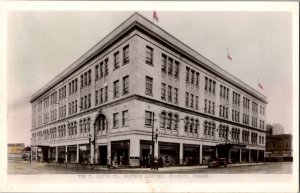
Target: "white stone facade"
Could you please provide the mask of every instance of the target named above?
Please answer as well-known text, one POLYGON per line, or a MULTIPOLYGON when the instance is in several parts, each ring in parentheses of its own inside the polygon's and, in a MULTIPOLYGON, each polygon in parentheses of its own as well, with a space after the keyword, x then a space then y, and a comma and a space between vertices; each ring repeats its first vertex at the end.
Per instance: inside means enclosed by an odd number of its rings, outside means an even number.
POLYGON ((215 157, 224 156, 218 145, 230 144, 229 158, 236 162, 247 161, 262 161, 265 148, 265 119, 266 97, 218 67, 165 32, 138 14, 134 14, 72 65, 60 74, 58 79, 54 79, 31 97, 32 111, 32 146, 42 149, 42 158, 52 161, 76 163, 92 163, 106 165, 120 166, 124 165, 135 166, 145 165, 145 161, 152 152, 152 128, 154 131, 154 156, 165 160, 167 155, 171 164, 176 165, 204 164, 215 157), (250 121, 245 122, 244 115, 249 117, 250 121), (166 67, 164 71, 164 59, 166 59, 166 67), (119 68, 115 68, 117 59, 119 68), (257 109, 251 106, 257 104, 257 109), (154 127, 152 120, 154 112, 154 127))

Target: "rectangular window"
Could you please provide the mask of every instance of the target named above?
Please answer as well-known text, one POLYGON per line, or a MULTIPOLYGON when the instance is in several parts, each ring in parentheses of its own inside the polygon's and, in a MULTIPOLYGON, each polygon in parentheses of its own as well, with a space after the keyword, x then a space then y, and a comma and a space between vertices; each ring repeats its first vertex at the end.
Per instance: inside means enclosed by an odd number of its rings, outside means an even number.
POLYGON ((161 67, 162 73, 166 73, 167 60, 167 56, 163 54, 162 55, 162 66, 161 67))
POLYGON ((70 90, 72 90, 71 87, 71 81, 69 84, 69 94, 70 96, 72 91, 70 90))
POLYGON ((124 111, 122 113, 122 126, 128 126, 128 110, 124 111))
POLYGON ((186 83, 189 83, 189 78, 190 68, 188 67, 186 67, 186 83))
POLYGON ((194 84, 194 80, 195 72, 194 70, 191 70, 191 84, 194 84))
POLYGON ((195 97, 195 107, 197 111, 199 108, 198 101, 199 99, 198 98, 200 97, 196 96, 195 97))
POLYGON ((95 105, 98 105, 98 96, 99 98, 98 94, 98 90, 96 90, 95 95, 95 105))
POLYGON ((119 67, 119 51, 115 53, 114 56, 114 69, 118 69, 119 67))
POLYGON ((145 125, 148 126, 152 126, 152 112, 148 111, 145 111, 145 125))
POLYGON ((188 107, 189 107, 189 93, 187 91, 185 94, 185 106, 188 107))
POLYGON ((205 89, 207 92, 208 88, 208 79, 209 78, 205 77, 205 89))
POLYGON ((120 97, 119 96, 119 80, 115 80, 117 81, 114 81, 113 86, 114 84, 114 98, 120 97))
POLYGON ((118 127, 118 122, 119 116, 118 118, 118 113, 114 113, 113 116, 113 127, 116 128, 118 127))
POLYGON ((108 59, 109 58, 105 59, 104 64, 104 66, 105 76, 109 75, 108 74, 108 59))
POLYGON ((168 75, 172 75, 173 73, 173 59, 172 58, 168 58, 168 75))
POLYGON ((166 84, 162 83, 161 84, 161 100, 166 100, 166 84))
POLYGON ((89 70, 88 73, 88 83, 90 86, 91 82, 91 70, 89 70))
POLYGON ((152 48, 148 46, 146 46, 146 63, 150 65, 153 65, 153 48, 152 48))
POLYGON ((123 95, 125 95, 129 93, 129 76, 128 75, 124 77, 123 80, 123 95))
POLYGON ((81 97, 80 106, 80 110, 83 110, 83 97, 81 97))
POLYGON ((196 86, 199 87, 199 74, 200 73, 196 72, 196 86))
POLYGON ((205 98, 205 104, 204 111, 206 114, 207 110, 207 100, 205 98))
POLYGON ((75 100, 75 113, 77 113, 77 100, 75 100))
POLYGON ((88 94, 88 108, 92 107, 91 106, 91 94, 88 94))
POLYGON ((128 45, 124 47, 123 50, 123 65, 127 64, 129 61, 129 45, 128 45))
POLYGON ((172 102, 172 86, 169 86, 168 84, 168 101, 171 102, 172 102))
POLYGON ((78 81, 76 77, 75 82, 75 91, 73 92, 77 92, 77 89, 78 81))
POLYGON ((84 80, 83 75, 81 75, 81 88, 83 88, 83 84, 84 80))
POLYGON ((87 96, 84 96, 84 109, 88 108, 87 107, 87 96))
POLYGON ((102 105, 103 101, 103 88, 101 88, 100 91, 100 102, 102 105))
POLYGON ((108 86, 105 86, 105 102, 109 101, 108 100, 108 86))
POLYGON ((99 74, 98 69, 99 71, 99 66, 97 64, 95 67, 95 80, 97 81, 99 78, 99 74))
POLYGON ((179 62, 177 61, 175 61, 174 72, 174 76, 175 78, 179 78, 179 62))
POLYGON ((153 96, 151 95, 153 95, 152 91, 153 85, 153 78, 146 76, 146 92, 145 90, 146 94, 147 95, 153 96))
POLYGON ((190 107, 193 108, 194 108, 194 96, 195 95, 191 94, 191 100, 190 107))
POLYGON ((178 89, 176 88, 174 88, 174 103, 177 104, 178 104, 178 89))
POLYGON ((103 78, 103 62, 101 62, 100 65, 100 78, 103 78))

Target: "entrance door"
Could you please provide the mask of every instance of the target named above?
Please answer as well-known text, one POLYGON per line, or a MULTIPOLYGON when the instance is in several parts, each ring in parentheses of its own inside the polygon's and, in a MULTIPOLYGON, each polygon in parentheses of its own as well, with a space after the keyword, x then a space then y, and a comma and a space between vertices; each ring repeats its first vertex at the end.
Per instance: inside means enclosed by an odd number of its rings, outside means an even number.
POLYGON ((107 165, 107 146, 99 146, 99 156, 100 154, 99 159, 99 164, 102 165, 107 165))

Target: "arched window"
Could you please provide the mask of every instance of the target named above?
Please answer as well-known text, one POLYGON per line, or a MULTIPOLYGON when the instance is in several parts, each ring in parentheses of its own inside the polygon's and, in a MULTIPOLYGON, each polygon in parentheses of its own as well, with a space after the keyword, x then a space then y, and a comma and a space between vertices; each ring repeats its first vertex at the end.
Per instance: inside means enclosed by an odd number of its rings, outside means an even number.
POLYGON ((74 134, 77 135, 77 122, 75 120, 74 125, 74 134))
POLYGON ((85 134, 87 131, 86 119, 84 119, 83 122, 83 130, 85 134))
POLYGON ((161 111, 160 118, 160 126, 161 128, 165 128, 166 122, 166 113, 164 110, 162 113, 161 111))
POLYGON ((204 121, 204 135, 207 135, 208 129, 208 125, 207 121, 204 121))
POLYGON ((81 118, 80 120, 80 125, 79 123, 80 129, 80 133, 83 133, 83 124, 81 118))
POLYGON ((178 130, 179 124, 179 118, 178 114, 174 114, 174 130, 178 130))
POLYGON ((214 137, 215 133, 215 129, 216 127, 214 122, 212 122, 211 125, 211 136, 214 137))
POLYGON ((188 115, 185 119, 185 127, 184 131, 187 132, 188 132, 189 123, 189 119, 188 115))
POLYGON ((196 119, 195 122, 195 131, 194 129, 195 133, 198 133, 199 129, 199 119, 196 119))
POLYGON ((192 133, 193 133, 194 127, 194 119, 192 117, 190 123, 190 128, 189 132, 192 133))
POLYGON ((173 117, 172 113, 168 113, 167 122, 167 129, 172 129, 172 117, 173 117))
POLYGON ((91 121, 89 117, 87 120, 87 131, 90 132, 90 125, 91 121))

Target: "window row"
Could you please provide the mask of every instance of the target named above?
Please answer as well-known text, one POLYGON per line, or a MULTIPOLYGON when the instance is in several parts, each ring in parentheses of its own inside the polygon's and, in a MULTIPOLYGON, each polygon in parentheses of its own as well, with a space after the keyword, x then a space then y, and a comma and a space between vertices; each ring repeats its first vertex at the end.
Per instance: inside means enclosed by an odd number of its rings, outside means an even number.
POLYGON ((78 79, 77 78, 75 79, 70 82, 69 83, 69 95, 73 94, 77 92, 78 79))
POLYGON ((57 109, 53 109, 55 110, 51 110, 50 113, 50 121, 54 121, 57 120, 57 109))
POLYGON ((240 138, 240 129, 236 128, 232 128, 231 130, 231 134, 232 136, 231 137, 234 143, 235 142, 239 142, 240 138))
POLYGON ((81 111, 84 110, 91 108, 91 94, 88 94, 80 98, 80 107, 81 111))
POLYGON ((251 132, 251 144, 255 144, 256 146, 258 139, 258 134, 254 132, 251 132))
MULTIPOLYGON (((129 63, 129 45, 125 45, 127 46, 123 47, 123 64, 121 65, 124 65, 128 63, 129 63)), ((118 51, 114 53, 114 70, 118 69, 120 66, 120 51, 118 51)))
MULTIPOLYGON (((125 127, 129 125, 129 119, 128 110, 124 110, 126 111, 122 111, 122 118, 121 122, 122 121, 121 123, 122 127, 125 127)), ((113 116, 113 128, 118 128, 119 126, 119 113, 114 113, 113 116)))
POLYGON ((59 114, 59 119, 66 117, 66 105, 61 106, 59 108, 59 112, 58 110, 59 114))
POLYGON ((264 144, 264 136, 259 136, 259 142, 260 144, 264 144))
POLYGON ((229 100, 229 88, 226 87, 222 85, 220 85, 220 98, 222 98, 228 100, 229 100))
MULTIPOLYGON (((122 90, 122 95, 126 95, 129 94, 129 75, 128 75, 124 77, 123 76, 122 82, 123 80, 122 85, 123 89, 122 90)), ((120 90, 119 80, 117 80, 113 82, 113 96, 114 98, 118 98, 120 94, 118 93, 120 93, 119 88, 120 90)))
POLYGON ((82 134, 89 133, 91 130, 90 125, 91 127, 91 120, 88 116, 88 118, 84 118, 79 120, 79 125, 80 131, 79 129, 80 134, 82 134))
POLYGON ((243 107, 244 109, 248 109, 249 111, 250 107, 250 99, 249 99, 245 97, 243 97, 243 107))
POLYGON ((229 126, 227 125, 221 125, 223 124, 220 125, 218 131, 219 129, 219 139, 226 141, 228 140, 229 128, 229 126))
POLYGON ((170 57, 165 54, 162 54, 162 63, 161 70, 163 74, 168 74, 168 76, 173 76, 174 74, 174 78, 179 78, 179 62, 170 57))
POLYGON ((57 103, 57 91, 56 91, 51 94, 50 95, 50 105, 58 104, 57 103))
POLYGON ((257 113, 258 111, 258 103, 257 103, 253 101, 252 102, 252 111, 257 113))
POLYGON ((213 80, 207 77, 205 77, 205 91, 210 93, 215 94, 216 81, 213 80))
POLYGON ((260 124, 259 128, 264 130, 265 126, 265 122, 262 120, 260 120, 260 124))
POLYGON ((234 91, 233 90, 233 94, 232 103, 239 106, 240 104, 240 94, 234 91))
MULTIPOLYGON (((168 99, 167 101, 170 102, 174 102, 174 104, 178 104, 178 88, 173 87, 169 85, 167 85, 168 89, 167 91, 168 93, 167 99, 168 99)), ((161 83, 161 100, 162 100, 166 101, 166 88, 166 84, 165 83, 161 83)))
POLYGON ((179 118, 178 114, 170 112, 168 114, 166 111, 162 111, 164 112, 161 112, 160 117, 160 127, 165 129, 169 129, 178 130, 179 126, 179 118))
POLYGON ((222 118, 228 119, 228 110, 229 108, 223 105, 219 105, 219 116, 222 118))
POLYGON ((256 117, 252 117, 251 127, 252 125, 252 127, 256 127, 257 129, 257 118, 256 117))
POLYGON ((58 138, 65 138, 66 136, 66 125, 62 125, 58 126, 58 138))
POLYGON ((245 114, 243 113, 242 123, 248 125, 249 125, 249 116, 250 118, 249 114, 245 114))
POLYGON ((194 96, 194 94, 189 94, 187 91, 185 94, 185 107, 194 109, 195 108, 197 110, 199 110, 199 96, 194 96))
POLYGON ((59 100, 61 100, 65 98, 66 98, 66 86, 64 86, 60 88, 59 91, 59 100))
POLYGON ((103 87, 105 88, 100 88, 100 89, 95 91, 95 104, 96 106, 100 104, 102 104, 108 101, 108 86, 103 87))
POLYGON ((186 83, 189 84, 194 85, 199 88, 199 85, 200 73, 194 70, 189 68, 190 67, 186 67, 186 83))
POLYGON ((245 130, 243 130, 242 133, 242 140, 244 143, 248 143, 249 142, 249 138, 250 132, 245 130))
POLYGON ((204 134, 206 138, 210 137, 214 137, 215 135, 216 128, 216 124, 212 121, 204 121, 204 134))
POLYGON ((44 97, 43 103, 44 101, 44 108, 50 107, 49 106, 49 96, 45 98, 44 97))
POLYGON ((68 136, 78 135, 77 134, 77 122, 75 121, 71 121, 73 122, 69 122, 68 125, 68 136))
POLYGON ((260 105, 260 114, 265 115, 265 107, 264 107, 260 105))
POLYGON ((210 114, 215 115, 215 102, 207 100, 206 98, 204 101, 204 112, 210 114))
POLYGON ((95 69, 95 81, 96 81, 103 78, 103 77, 108 75, 108 58, 105 59, 98 64, 96 64, 95 69))
POLYGON ((236 110, 232 110, 232 121, 239 122, 240 122, 240 112, 236 110))
POLYGON ((81 88, 80 86, 81 90, 83 88, 91 85, 91 69, 87 70, 89 71, 84 72, 81 76, 81 88))
POLYGON ((69 105, 69 115, 71 115, 77 113, 77 100, 70 102, 69 105))

